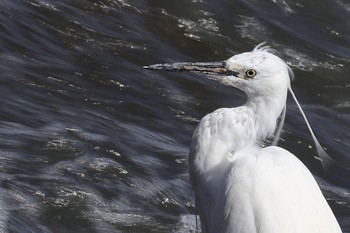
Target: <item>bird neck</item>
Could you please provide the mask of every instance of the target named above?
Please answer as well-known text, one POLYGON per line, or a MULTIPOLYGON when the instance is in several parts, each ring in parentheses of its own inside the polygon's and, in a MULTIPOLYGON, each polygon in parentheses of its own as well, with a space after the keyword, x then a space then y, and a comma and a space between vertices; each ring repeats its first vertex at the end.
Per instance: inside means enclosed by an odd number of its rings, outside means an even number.
POLYGON ((214 112, 207 115, 202 119, 193 136, 190 152, 190 164, 191 170, 195 173, 200 173, 207 178, 205 182, 210 181, 214 183, 222 172, 229 164, 228 162, 243 156, 252 154, 248 150, 255 150, 259 141, 264 139, 272 135, 276 127, 277 119, 281 113, 285 105, 287 93, 280 92, 279 95, 259 96, 255 95, 252 97, 248 96, 248 100, 244 106, 233 108, 223 108, 219 109, 214 112))
POLYGON ((264 139, 273 135, 276 127, 278 117, 279 117, 286 103, 287 93, 286 91, 276 91, 271 95, 262 95, 248 96, 248 99, 245 105, 248 109, 249 107, 253 113, 254 122, 256 129, 257 135, 257 139, 260 140, 264 139))

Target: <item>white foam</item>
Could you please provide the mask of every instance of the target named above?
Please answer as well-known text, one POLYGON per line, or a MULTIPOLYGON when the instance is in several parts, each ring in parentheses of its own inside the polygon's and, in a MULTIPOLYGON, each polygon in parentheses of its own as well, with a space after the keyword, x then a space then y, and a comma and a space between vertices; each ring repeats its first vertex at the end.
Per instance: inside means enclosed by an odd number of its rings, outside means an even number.
POLYGON ((174 232, 177 233, 191 233, 198 232, 199 228, 200 230, 200 226, 199 217, 198 220, 198 228, 197 230, 196 220, 196 216, 192 214, 184 214, 179 217, 179 221, 177 225, 178 229, 174 232))

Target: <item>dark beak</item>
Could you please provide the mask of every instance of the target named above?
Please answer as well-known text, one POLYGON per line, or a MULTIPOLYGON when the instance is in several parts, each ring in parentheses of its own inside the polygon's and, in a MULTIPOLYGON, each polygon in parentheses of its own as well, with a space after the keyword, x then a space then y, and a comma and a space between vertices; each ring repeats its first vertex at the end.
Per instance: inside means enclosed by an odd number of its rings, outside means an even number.
POLYGON ((221 61, 219 62, 186 62, 172 63, 156 64, 147 66, 143 66, 144 69, 159 70, 169 71, 180 72, 189 72, 198 73, 217 76, 237 76, 238 74, 239 73, 228 69, 225 61, 221 61))

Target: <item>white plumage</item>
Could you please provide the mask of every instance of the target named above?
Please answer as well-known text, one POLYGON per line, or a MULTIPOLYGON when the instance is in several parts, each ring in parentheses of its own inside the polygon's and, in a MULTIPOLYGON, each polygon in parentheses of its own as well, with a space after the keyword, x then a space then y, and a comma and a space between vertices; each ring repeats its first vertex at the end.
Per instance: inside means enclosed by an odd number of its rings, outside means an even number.
POLYGON ((234 108, 221 108, 205 116, 200 122, 193 136, 189 157, 190 173, 195 194, 196 206, 201 219, 202 231, 206 233, 340 233, 341 231, 336 219, 311 173, 294 155, 282 148, 275 146, 262 147, 260 142, 273 135, 276 129, 277 120, 286 104, 287 92, 290 85, 291 71, 284 61, 269 52, 269 47, 257 46, 253 51, 236 55, 223 62, 205 63, 180 63, 152 65, 145 68, 167 70, 188 71, 208 74, 214 79, 226 85, 233 86, 244 91, 248 97, 245 105, 234 108))

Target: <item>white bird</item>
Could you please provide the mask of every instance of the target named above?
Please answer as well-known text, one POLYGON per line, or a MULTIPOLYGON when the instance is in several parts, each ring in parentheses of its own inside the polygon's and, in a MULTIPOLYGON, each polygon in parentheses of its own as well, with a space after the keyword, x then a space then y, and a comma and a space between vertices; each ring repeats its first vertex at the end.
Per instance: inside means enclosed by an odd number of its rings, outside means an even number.
POLYGON ((247 102, 242 106, 231 108, 221 108, 207 115, 201 120, 194 133, 189 156, 190 176, 194 187, 196 205, 200 218, 203 233, 340 233, 341 229, 333 213, 311 173, 298 158, 283 148, 276 146, 261 147, 261 141, 272 136, 276 130, 278 118, 286 107, 287 92, 290 87, 290 79, 293 73, 285 62, 270 52, 270 47, 260 44, 253 51, 236 55, 223 62, 189 62, 158 64, 143 67, 149 69, 176 71, 186 71, 206 74, 224 85, 233 86, 245 92, 247 96, 247 102))

